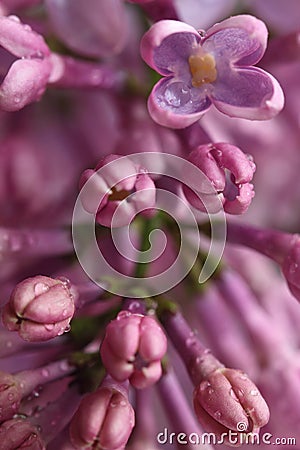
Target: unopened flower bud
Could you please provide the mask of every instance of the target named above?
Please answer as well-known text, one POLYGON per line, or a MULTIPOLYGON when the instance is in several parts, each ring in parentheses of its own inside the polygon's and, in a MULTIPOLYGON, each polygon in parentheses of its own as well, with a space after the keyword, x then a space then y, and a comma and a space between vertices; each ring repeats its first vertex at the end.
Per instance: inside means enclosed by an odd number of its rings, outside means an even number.
POLYGON ((9 68, 3 80, 0 85, 0 108, 6 111, 15 111, 19 110, 28 104, 37 101, 41 96, 45 90, 51 72, 50 51, 42 36, 33 31, 29 25, 24 24, 15 16, 2 17, 1 15, 0 20, 1 37, 0 35, 0 44, 15 60, 9 68))
POLYGON ((30 341, 45 341, 60 335, 69 330, 71 320, 75 311, 74 301, 77 296, 77 290, 64 279, 54 279, 42 275, 26 279, 18 284, 12 292, 9 302, 5 305, 2 316, 3 323, 9 331, 18 331, 19 335, 25 340, 30 341))
POLYGON ((128 157, 121 157, 117 155, 111 155, 101 160, 94 170, 88 169, 83 173, 80 181, 81 193, 81 199, 84 209, 88 212, 96 215, 96 221, 100 224, 108 227, 112 226, 117 227, 129 224, 136 214, 140 212, 146 215, 152 214, 155 203, 156 192, 154 183, 150 177, 141 167, 137 167, 128 157))
MULTIPOLYGON (((218 368, 201 381, 194 391, 194 406, 197 417, 199 421, 207 431, 215 432, 218 436, 230 430, 240 433, 256 432, 269 421, 269 410, 267 405, 256 386, 247 376, 246 374, 238 370, 226 368, 218 368)), ((239 443, 241 445, 242 439, 239 443)))
POLYGON ((82 400, 77 411, 73 417, 70 427, 70 438, 74 448, 80 450, 97 448, 115 450, 123 449, 127 442, 135 422, 134 415, 134 411, 128 400, 127 389, 112 380, 107 384, 104 382, 96 391, 89 394, 82 400))
POLYGON ((46 450, 46 447, 36 427, 29 422, 31 421, 21 418, 16 418, 3 422, 0 426, 0 434, 1 450, 12 450, 24 448, 27 448, 31 450, 46 450))
POLYGON ((232 214, 242 214, 247 210, 254 196, 253 186, 250 182, 255 171, 255 164, 238 147, 225 143, 217 143, 215 144, 201 145, 191 152, 188 159, 203 172, 210 181, 216 192, 208 194, 202 191, 201 185, 199 185, 199 189, 195 192, 185 185, 183 185, 183 191, 188 201, 196 208, 205 212, 206 208, 202 200, 209 201, 209 198, 218 196, 221 201, 215 205, 219 209, 222 204, 225 212, 232 214))
POLYGON ((22 389, 20 383, 17 378, 10 374, 1 371, 0 374, 0 422, 5 421, 13 417, 16 413, 19 407, 22 397, 22 389))
POLYGON ((128 379, 133 386, 137 388, 145 388, 155 383, 160 377, 162 372, 161 365, 161 359, 165 354, 167 347, 167 341, 166 336, 157 322, 153 318, 139 314, 132 314, 127 311, 121 311, 115 320, 114 320, 107 326, 105 336, 100 351, 103 364, 110 375, 118 381, 124 381, 128 379))

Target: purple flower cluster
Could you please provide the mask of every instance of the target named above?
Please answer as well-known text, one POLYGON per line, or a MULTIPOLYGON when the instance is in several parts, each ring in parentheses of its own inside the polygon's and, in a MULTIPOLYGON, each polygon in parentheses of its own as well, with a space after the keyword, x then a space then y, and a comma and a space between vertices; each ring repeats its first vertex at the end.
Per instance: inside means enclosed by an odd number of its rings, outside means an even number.
POLYGON ((299 447, 300 293, 299 171, 300 163, 299 107, 299 1, 293 0, 243 0, 213 0, 0 0, 0 430, 0 449, 61 450, 150 450, 183 448, 213 450, 230 448, 268 450, 272 445, 281 450, 293 450, 299 447))

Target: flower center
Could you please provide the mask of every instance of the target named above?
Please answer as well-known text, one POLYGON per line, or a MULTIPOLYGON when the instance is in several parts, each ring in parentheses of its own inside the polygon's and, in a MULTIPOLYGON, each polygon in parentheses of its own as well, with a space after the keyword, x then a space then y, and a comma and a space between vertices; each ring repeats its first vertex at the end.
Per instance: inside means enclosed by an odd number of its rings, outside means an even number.
POLYGON ((122 190, 118 191, 114 186, 111 190, 111 194, 109 196, 109 201, 121 201, 127 198, 131 193, 131 192, 126 190, 122 190))
POLYGON ((215 81, 217 77, 217 73, 215 61, 214 57, 210 53, 196 54, 190 55, 189 59, 189 63, 190 71, 192 75, 192 85, 195 87, 200 87, 206 83, 210 83, 215 81))

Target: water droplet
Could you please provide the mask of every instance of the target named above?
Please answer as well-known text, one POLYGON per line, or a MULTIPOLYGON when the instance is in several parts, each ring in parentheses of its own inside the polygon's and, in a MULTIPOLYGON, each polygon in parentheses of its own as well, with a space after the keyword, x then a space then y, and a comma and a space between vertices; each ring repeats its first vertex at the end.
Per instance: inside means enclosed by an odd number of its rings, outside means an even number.
POLYGON ((42 369, 41 373, 43 377, 48 378, 49 376, 49 370, 45 368, 43 369, 42 369))
POLYGON ((65 308, 62 312, 62 316, 65 318, 68 314, 68 310, 66 309, 65 308))
POLYGON ((69 279, 67 277, 61 276, 62 277, 57 277, 57 280, 61 281, 66 287, 71 288, 71 283, 69 279))
POLYGON ((23 28, 27 31, 32 31, 32 29, 30 25, 26 24, 24 24, 23 28))
POLYGON ((11 19, 9 20, 13 21, 17 23, 20 23, 21 22, 19 17, 15 15, 11 15, 7 17, 9 18, 7 19, 11 19))
POLYGON ((38 398, 40 395, 39 391, 37 390, 39 389, 36 389, 32 391, 32 393, 33 397, 38 398))
POLYGON ((207 388, 211 386, 210 382, 206 381, 203 381, 200 385, 200 390, 203 391, 207 389, 207 388))
POLYGON ((121 400, 119 404, 120 406, 125 407, 127 404, 128 403, 124 400, 121 400))
POLYGON ((40 283, 36 283, 34 287, 34 291, 36 295, 40 295, 46 292, 50 289, 48 285, 44 284, 46 283, 38 282, 40 283))
POLYGON ((245 374, 242 374, 240 377, 241 380, 247 380, 248 378, 249 377, 245 374))
POLYGON ((221 411, 217 410, 219 411, 217 411, 214 413, 214 417, 218 420, 222 417, 222 415, 221 411))
POLYGON ((197 345, 197 340, 194 335, 193 337, 187 338, 185 342, 185 343, 187 347, 191 347, 197 345))
POLYGON ((13 402, 15 403, 12 403, 11 407, 14 411, 15 410, 19 407, 18 406, 17 402, 13 402))
POLYGON ((70 332, 71 328, 71 325, 67 325, 64 330, 64 333, 66 333, 70 332))
POLYGON ((67 361, 62 361, 60 364, 60 369, 63 371, 68 371, 70 367, 67 361))
POLYGON ((111 401, 110 403, 110 407, 114 408, 118 406, 119 404, 119 402, 117 401, 111 401))
POLYGON ((44 327, 46 330, 50 332, 53 331, 53 330, 55 326, 55 324, 45 324, 44 327))
POLYGON ((229 392, 230 396, 236 401, 239 402, 239 401, 233 389, 231 388, 229 392))
POLYGON ((237 389, 236 395, 240 398, 244 396, 244 391, 241 389, 237 389))
POLYGON ((258 396, 259 394, 258 390, 254 389, 250 391, 250 395, 254 396, 258 396))
POLYGON ((189 102, 191 98, 190 91, 189 87, 184 83, 182 82, 175 82, 167 86, 167 87, 164 93, 164 98, 168 105, 173 107, 178 108, 183 106, 189 102))
POLYGON ((13 393, 9 393, 8 396, 8 400, 10 401, 14 399, 14 394, 13 393))
MULTIPOLYGON (((21 97, 17 96, 15 96, 13 100, 15 104, 19 104, 21 101, 21 97)), ((17 251, 21 246, 20 247, 20 243, 16 243, 16 245, 11 247, 13 248, 12 249, 13 251, 17 251)))
POLYGON ((131 316, 131 313, 128 311, 123 311, 119 312, 119 313, 117 317, 117 320, 121 320, 125 318, 127 318, 131 316))

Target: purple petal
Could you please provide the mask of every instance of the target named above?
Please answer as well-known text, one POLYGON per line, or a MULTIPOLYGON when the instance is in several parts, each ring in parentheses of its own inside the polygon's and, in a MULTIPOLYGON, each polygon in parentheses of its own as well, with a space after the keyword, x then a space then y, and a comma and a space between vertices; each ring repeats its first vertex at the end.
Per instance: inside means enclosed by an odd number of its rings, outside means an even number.
POLYGON ((268 31, 264 23, 255 17, 247 15, 234 16, 215 25, 208 30, 202 46, 205 50, 214 54, 217 60, 224 58, 237 65, 243 66, 256 64, 262 57, 265 51, 267 44, 268 31))
POLYGON ((255 67, 251 68, 224 72, 214 85, 214 90, 211 99, 215 106, 222 112, 232 117, 238 117, 253 120, 266 120, 271 118, 277 114, 284 106, 284 96, 281 88, 276 79, 266 72, 258 68, 255 67))
POLYGON ((158 124, 173 128, 184 128, 198 121, 203 114, 210 107, 211 103, 204 88, 193 88, 181 81, 177 81, 172 77, 168 77, 160 80, 154 87, 148 99, 148 108, 151 116, 158 124))
POLYGON ((40 59, 50 54, 49 49, 44 40, 43 37, 34 31, 26 24, 21 23, 18 18, 14 16, 8 17, 0 17, 0 27, 1 31, 0 36, 0 46, 10 52, 14 55, 21 58, 24 57, 31 57, 40 59))
POLYGON ((1 85, 0 90, 0 108, 6 111, 15 111, 19 110, 28 104, 39 100, 46 88, 46 85, 50 74, 51 66, 48 60, 20 59, 13 63, 1 85))
POLYGON ((148 65, 163 75, 169 75, 173 73, 179 74, 181 72, 189 73, 188 59, 191 53, 192 48, 200 42, 200 36, 194 28, 182 22, 170 20, 163 20, 154 24, 145 34, 142 39, 140 48, 142 57, 148 65))

